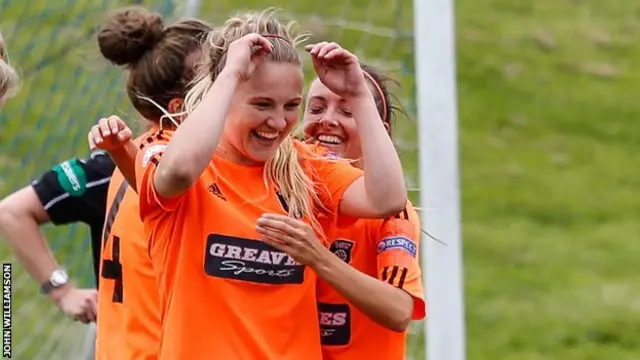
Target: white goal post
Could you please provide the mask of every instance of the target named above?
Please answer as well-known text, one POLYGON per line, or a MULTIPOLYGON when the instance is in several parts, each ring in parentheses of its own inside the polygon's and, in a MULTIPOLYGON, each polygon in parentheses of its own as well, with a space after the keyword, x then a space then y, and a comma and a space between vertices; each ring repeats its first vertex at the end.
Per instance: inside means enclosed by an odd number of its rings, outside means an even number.
POLYGON ((425 273, 428 313, 425 332, 426 357, 431 360, 464 360, 466 351, 464 312, 464 302, 459 177, 455 42, 454 29, 454 0, 414 0, 414 40, 418 114, 418 133, 420 188, 420 205, 422 209, 422 228, 439 242, 424 236, 423 246, 422 268, 425 273))

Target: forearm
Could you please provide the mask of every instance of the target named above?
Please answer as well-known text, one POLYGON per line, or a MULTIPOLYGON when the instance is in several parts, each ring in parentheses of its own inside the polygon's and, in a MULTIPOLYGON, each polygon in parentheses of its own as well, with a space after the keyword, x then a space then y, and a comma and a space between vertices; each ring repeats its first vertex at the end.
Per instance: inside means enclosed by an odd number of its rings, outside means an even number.
POLYGON ((121 148, 110 151, 109 154, 115 164, 122 174, 130 186, 137 192, 136 186, 135 167, 135 158, 138 151, 138 147, 131 140, 121 148))
POLYGON ((405 182, 402 165, 393 143, 384 126, 379 116, 373 96, 367 91, 363 95, 350 100, 352 113, 357 122, 358 135, 361 143, 365 190, 370 202, 380 209, 387 209, 392 213, 400 212, 405 205, 407 199, 405 182))
POLYGON ((220 139, 229 107, 238 84, 238 78, 232 74, 223 72, 219 76, 194 110, 182 123, 173 136, 162 158, 156 174, 156 188, 163 195, 169 197, 183 192, 195 183, 210 162, 220 139))
POLYGON ((375 322, 393 331, 404 331, 410 322, 413 304, 413 298, 404 291, 359 271, 332 254, 327 249, 319 262, 313 267, 317 274, 356 307, 375 322))
POLYGON ((10 245, 19 262, 23 265, 32 278, 40 285, 49 279, 51 273, 59 267, 54 258, 40 229, 39 225, 34 219, 17 214, 7 213, 3 213, 0 219, 0 231, 10 245))

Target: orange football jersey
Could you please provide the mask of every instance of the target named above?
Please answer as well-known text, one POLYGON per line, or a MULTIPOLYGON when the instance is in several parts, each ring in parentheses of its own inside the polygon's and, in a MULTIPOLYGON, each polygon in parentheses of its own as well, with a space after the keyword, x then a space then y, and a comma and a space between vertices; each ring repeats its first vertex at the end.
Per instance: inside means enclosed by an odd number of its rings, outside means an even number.
MULTIPOLYGON (((159 284, 162 324, 162 335, 159 359, 164 360, 188 359, 193 360, 318 360, 322 359, 316 305, 316 276, 311 269, 298 263, 294 259, 261 241, 262 236, 256 232, 256 221, 264 212, 286 214, 286 205, 271 184, 264 184, 264 166, 248 167, 230 162, 216 155, 195 184, 183 194, 170 199, 162 198, 154 188, 154 176, 172 132, 164 131, 154 135, 152 141, 140 151, 136 160, 136 173, 140 202, 140 211, 150 242, 152 259, 159 284)), ((319 197, 325 200, 323 204, 329 211, 337 211, 343 193, 362 173, 348 164, 323 158, 323 150, 298 143, 294 144, 308 173, 327 191, 319 197)))
MULTIPOLYGON (((419 218, 409 203, 406 209, 396 217, 385 219, 359 219, 351 224, 330 229, 327 232, 330 249, 335 255, 364 273, 404 290, 414 298, 413 320, 425 318, 425 311, 424 293, 418 259, 420 229, 419 218)), ((404 360, 406 353, 406 332, 397 332, 387 329, 373 321, 357 309, 327 283, 318 279, 318 305, 323 355, 323 360, 353 360, 357 359, 378 360, 404 360)))

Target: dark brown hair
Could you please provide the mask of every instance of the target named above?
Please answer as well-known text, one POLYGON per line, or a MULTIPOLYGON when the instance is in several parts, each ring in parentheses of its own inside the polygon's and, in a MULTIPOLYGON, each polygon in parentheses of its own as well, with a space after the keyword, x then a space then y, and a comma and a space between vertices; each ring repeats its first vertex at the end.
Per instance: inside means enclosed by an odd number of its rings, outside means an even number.
POLYGON ((163 109, 167 109, 170 101, 175 98, 184 98, 189 83, 193 76, 193 65, 188 58, 201 48, 202 39, 213 29, 210 25, 197 19, 182 19, 166 27, 160 14, 151 12, 141 7, 129 7, 115 11, 101 28, 97 36, 100 51, 105 58, 116 65, 124 67, 128 71, 127 92, 133 105, 139 113, 147 119, 157 122, 164 114, 163 109))
POLYGON ((14 95, 17 91, 19 89, 20 83, 18 75, 16 71, 9 63, 7 57, 7 53, 4 41, 0 33, 0 100, 6 97, 10 97, 14 95))
POLYGON ((374 98, 378 112, 382 120, 389 125, 389 134, 391 135, 392 124, 395 123, 396 117, 398 112, 402 112, 401 108, 394 104, 396 98, 389 89, 390 84, 391 85, 399 86, 399 82, 393 78, 385 74, 371 66, 360 63, 362 70, 369 76, 365 76, 366 80, 370 83, 374 80, 375 84, 369 84, 369 86, 374 98))

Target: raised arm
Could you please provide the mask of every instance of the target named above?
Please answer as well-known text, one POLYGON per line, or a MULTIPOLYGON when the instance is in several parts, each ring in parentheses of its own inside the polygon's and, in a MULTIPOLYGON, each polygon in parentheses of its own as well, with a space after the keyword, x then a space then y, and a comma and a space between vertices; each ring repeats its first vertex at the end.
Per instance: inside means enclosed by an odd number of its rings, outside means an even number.
POLYGON ((324 42, 306 47, 312 57, 315 69, 321 82, 334 93, 345 99, 357 123, 358 133, 362 148, 364 167, 364 176, 351 184, 344 193, 339 208, 339 213, 350 216, 364 218, 393 216, 403 209, 407 200, 405 181, 400 159, 378 113, 374 98, 368 87, 357 57, 337 44, 324 42))
POLYGON ((249 34, 230 44, 227 54, 226 65, 210 87, 208 86, 209 77, 205 78, 204 82, 194 86, 191 92, 202 87, 207 88, 199 103, 189 114, 179 127, 165 151, 154 177, 154 186, 158 194, 165 198, 174 197, 184 192, 195 183, 210 162, 217 148, 223 129, 228 110, 238 85, 249 77, 256 65, 257 57, 256 48, 266 53, 271 51, 271 44, 264 38, 256 34, 249 34))

